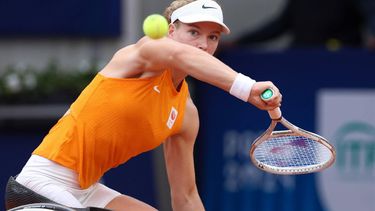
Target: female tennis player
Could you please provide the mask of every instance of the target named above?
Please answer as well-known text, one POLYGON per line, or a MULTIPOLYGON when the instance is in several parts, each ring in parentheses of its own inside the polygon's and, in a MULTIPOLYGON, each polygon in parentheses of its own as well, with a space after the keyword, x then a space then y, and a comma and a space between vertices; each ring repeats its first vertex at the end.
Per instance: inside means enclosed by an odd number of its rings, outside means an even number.
POLYGON ((277 88, 272 82, 258 82, 232 69, 212 56, 217 48, 222 33, 227 34, 231 31, 223 22, 222 10, 217 2, 210 0, 175 0, 164 12, 170 23, 167 37, 155 40, 144 37, 134 44, 125 47, 116 52, 111 60, 96 76, 90 84, 86 87, 67 112, 46 135, 41 144, 37 147, 15 180, 37 193, 65 206, 74 207, 98 207, 116 210, 156 210, 152 206, 111 189, 97 182, 107 171, 146 151, 152 150, 163 143, 164 148, 166 167, 171 190, 171 198, 173 210, 205 210, 196 186, 193 156, 193 149, 199 126, 198 112, 190 97, 187 83, 185 79, 188 75, 219 88, 263 110, 269 110, 280 106, 281 96, 277 88), (269 87, 275 91, 273 98, 265 102, 258 96, 269 87))

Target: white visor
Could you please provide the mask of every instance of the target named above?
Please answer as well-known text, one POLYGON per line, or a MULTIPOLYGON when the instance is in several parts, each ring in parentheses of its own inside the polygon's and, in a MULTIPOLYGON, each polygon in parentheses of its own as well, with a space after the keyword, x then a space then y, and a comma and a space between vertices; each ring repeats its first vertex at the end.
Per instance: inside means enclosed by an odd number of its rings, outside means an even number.
POLYGON ((184 23, 207 22, 213 22, 221 25, 225 34, 229 34, 230 30, 223 22, 223 15, 221 7, 214 1, 210 0, 198 0, 190 3, 179 8, 172 13, 171 18, 171 24, 178 20, 184 23))

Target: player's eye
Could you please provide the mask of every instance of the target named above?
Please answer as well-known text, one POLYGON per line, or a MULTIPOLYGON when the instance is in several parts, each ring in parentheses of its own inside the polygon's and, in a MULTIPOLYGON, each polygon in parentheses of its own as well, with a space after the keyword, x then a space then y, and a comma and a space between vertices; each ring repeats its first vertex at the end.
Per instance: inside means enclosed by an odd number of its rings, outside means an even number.
POLYGON ((217 35, 211 35, 210 34, 209 39, 213 41, 217 41, 219 38, 219 36, 217 35))
POLYGON ((193 29, 192 29, 188 31, 190 34, 190 35, 195 36, 199 35, 199 32, 197 30, 193 29))

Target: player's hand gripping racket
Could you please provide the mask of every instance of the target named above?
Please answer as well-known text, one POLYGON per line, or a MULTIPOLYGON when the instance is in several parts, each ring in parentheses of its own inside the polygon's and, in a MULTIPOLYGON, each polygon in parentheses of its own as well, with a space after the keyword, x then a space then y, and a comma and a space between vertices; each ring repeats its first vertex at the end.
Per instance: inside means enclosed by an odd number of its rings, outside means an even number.
MULTIPOLYGON (((250 150, 250 156, 253 163, 260 169, 271 173, 287 175, 310 173, 320 171, 330 166, 334 163, 336 154, 334 147, 323 137, 314 133, 302 129, 292 124, 282 117, 280 108, 268 111, 272 121, 267 130, 259 137, 253 143, 250 150), (283 130, 275 131, 275 126, 280 123, 288 130, 283 130)), ((267 89, 262 93, 261 98, 265 101, 269 100, 273 95, 273 90, 267 89)))

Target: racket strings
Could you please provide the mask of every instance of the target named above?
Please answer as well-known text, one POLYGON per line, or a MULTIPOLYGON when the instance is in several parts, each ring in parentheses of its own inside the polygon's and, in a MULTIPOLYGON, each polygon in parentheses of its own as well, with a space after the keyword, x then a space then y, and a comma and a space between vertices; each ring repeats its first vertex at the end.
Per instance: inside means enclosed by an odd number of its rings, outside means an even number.
POLYGON ((302 136, 293 136, 287 135, 285 136, 275 137, 271 138, 257 146, 254 152, 254 156, 257 161, 263 164, 277 168, 287 168, 294 167, 298 168, 300 167, 317 166, 322 165, 328 162, 331 157, 331 153, 329 149, 323 145, 318 142, 302 136))

